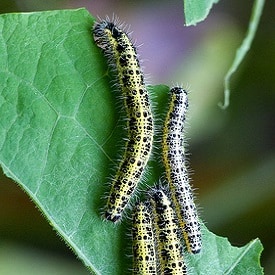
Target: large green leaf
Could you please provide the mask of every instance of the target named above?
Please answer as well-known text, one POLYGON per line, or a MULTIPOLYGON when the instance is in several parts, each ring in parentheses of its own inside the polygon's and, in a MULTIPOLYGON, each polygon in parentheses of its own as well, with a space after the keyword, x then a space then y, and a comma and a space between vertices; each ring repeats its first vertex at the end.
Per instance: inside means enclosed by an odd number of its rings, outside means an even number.
MULTIPOLYGON (((96 274, 125 274, 131 266, 127 256, 131 252, 130 226, 129 219, 125 218, 123 222, 117 225, 102 221, 101 210, 104 205, 104 195, 108 189, 108 180, 113 173, 123 146, 122 140, 125 135, 123 113, 118 102, 119 98, 111 89, 110 80, 104 57, 92 40, 91 30, 94 20, 85 9, 66 11, 58 11, 1 15, 0 20, 0 111, 1 118, 0 129, 0 162, 5 174, 15 180, 38 206, 51 224, 70 246, 89 269, 96 274)), ((262 247, 258 239, 242 248, 231 247, 228 241, 213 234, 203 227, 203 236, 204 246, 201 254, 193 256, 187 255, 189 267, 196 274, 263 274, 259 263, 259 257, 262 247)), ((150 87, 157 117, 162 119, 166 104, 168 87, 164 86, 150 87)), ((153 184, 163 172, 156 156, 160 153, 156 152, 149 165, 151 173, 146 178, 146 186, 153 184)))

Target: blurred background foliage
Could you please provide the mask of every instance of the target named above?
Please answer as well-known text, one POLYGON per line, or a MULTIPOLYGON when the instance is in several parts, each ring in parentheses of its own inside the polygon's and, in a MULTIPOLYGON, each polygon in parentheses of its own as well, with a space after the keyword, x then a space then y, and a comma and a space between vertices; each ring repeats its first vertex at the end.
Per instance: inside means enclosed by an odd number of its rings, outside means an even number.
MULTIPOLYGON (((36 0, 18 0, 8 1, 0 0, 0 13, 34 11, 86 7, 93 15, 103 17, 114 14, 130 25, 138 45, 142 43, 139 52, 142 57, 148 84, 182 84, 190 90, 190 99, 191 103, 187 133, 189 139, 190 163, 193 173, 193 183, 198 195, 202 218, 210 230, 218 235, 228 237, 233 245, 241 246, 253 239, 259 237, 265 247, 261 261, 265 269, 265 274, 275 274, 275 216, 274 212, 275 192, 275 53, 274 18, 275 1, 267 1, 257 34, 251 49, 238 71, 233 77, 230 107, 224 111, 218 107, 218 103, 223 101, 223 78, 233 60, 235 52, 246 32, 252 7, 254 1, 224 1, 214 6, 207 19, 195 27, 184 27, 183 6, 182 1, 116 1, 106 0, 96 1, 52 0, 48 1, 36 0)), ((24 192, 15 183, 1 175, 0 180, 0 273, 5 275, 22 274, 89 274, 70 250, 56 234, 24 192)))

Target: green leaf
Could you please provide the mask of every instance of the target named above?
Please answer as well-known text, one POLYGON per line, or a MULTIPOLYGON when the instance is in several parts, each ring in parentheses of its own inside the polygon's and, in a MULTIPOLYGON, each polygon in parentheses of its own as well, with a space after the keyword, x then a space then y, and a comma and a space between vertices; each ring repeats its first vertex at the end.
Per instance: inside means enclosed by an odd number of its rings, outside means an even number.
MULTIPOLYGON (((105 59, 93 41, 91 30, 94 20, 85 9, 20 14, 9 14, 0 16, 0 111, 1 118, 0 129, 0 162, 5 174, 13 179, 22 187, 41 210, 50 223, 88 268, 95 274, 126 274, 132 264, 127 255, 131 254, 130 222, 126 217, 122 223, 116 225, 102 221, 101 212, 105 202, 104 195, 108 190, 108 182, 114 171, 123 146, 122 140, 126 133, 123 120, 124 114, 119 106, 119 95, 112 91, 105 59)), ((198 274, 263 274, 259 265, 259 257, 262 247, 258 240, 254 241, 242 248, 231 247, 228 241, 213 234, 203 227, 203 236, 204 246, 201 254, 193 256, 187 255, 189 268, 198 274), (244 270, 249 270, 253 273, 245 273, 244 270)), ((155 112, 160 121, 166 109, 168 87, 162 85, 149 88, 154 100, 155 112)), ((149 164, 150 172, 141 189, 156 182, 163 172, 156 156, 149 164)), ((154 156, 160 155, 156 151, 154 156)))
POLYGON ((219 105, 224 109, 229 106, 230 90, 230 81, 232 76, 238 68, 245 56, 249 50, 256 33, 262 13, 265 2, 265 0, 255 0, 252 12, 252 16, 251 16, 247 33, 240 47, 237 49, 235 57, 232 64, 227 73, 224 79, 224 103, 219 105))
POLYGON ((259 260, 261 253, 263 249, 261 242, 257 239, 252 241, 245 246, 240 248, 234 247, 230 245, 229 241, 225 238, 217 236, 212 233, 203 225, 202 229, 203 237, 203 248, 200 254, 196 255, 186 255, 187 261, 191 267, 190 270, 195 272, 193 274, 211 275, 215 274, 219 275, 237 275, 241 274, 244 275, 248 275, 252 274, 254 275, 263 274, 263 270, 260 266, 259 260))
MULTIPOLYGON (((237 49, 235 57, 232 64, 224 78, 224 102, 219 104, 221 108, 225 109, 229 106, 230 96, 230 81, 232 76, 236 71, 245 57, 250 48, 256 33, 262 13, 265 2, 265 0, 255 0, 254 3, 252 12, 247 33, 240 47, 237 49)), ((219 2, 219 0, 199 0, 195 1, 189 0, 184 0, 184 12, 185 16, 186 26, 195 25, 200 22, 204 20, 208 15, 211 9, 213 4, 219 2)))
POLYGON ((213 5, 214 4, 219 2, 219 0, 184 0, 184 8, 185 20, 186 26, 195 25, 205 19, 209 13, 213 5))

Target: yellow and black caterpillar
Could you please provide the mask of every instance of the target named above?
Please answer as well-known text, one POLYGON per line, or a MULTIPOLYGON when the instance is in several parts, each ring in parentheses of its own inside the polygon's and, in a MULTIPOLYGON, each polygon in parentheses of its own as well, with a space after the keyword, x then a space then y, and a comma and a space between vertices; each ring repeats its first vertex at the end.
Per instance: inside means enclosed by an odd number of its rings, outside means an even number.
POLYGON ((143 174, 151 153, 153 141, 153 121, 151 107, 148 92, 144 82, 144 78, 137 55, 135 47, 126 33, 114 24, 115 23, 104 20, 95 24, 93 30, 94 42, 102 49, 104 54, 107 58, 110 68, 113 69, 117 77, 117 88, 121 91, 127 114, 128 139, 125 146, 125 152, 119 165, 118 170, 113 180, 107 203, 105 214, 105 219, 115 222, 121 219, 122 214, 137 186, 143 174))
POLYGON ((186 155, 184 151, 184 128, 186 117, 186 113, 188 106, 188 101, 187 92, 180 87, 175 87, 170 90, 170 99, 169 108, 164 125, 163 132, 162 146, 163 148, 163 160, 165 168, 166 176, 169 186, 172 200, 174 204, 180 226, 181 227, 188 251, 192 253, 199 253, 202 245, 200 225, 197 210, 195 205, 186 163, 186 155))

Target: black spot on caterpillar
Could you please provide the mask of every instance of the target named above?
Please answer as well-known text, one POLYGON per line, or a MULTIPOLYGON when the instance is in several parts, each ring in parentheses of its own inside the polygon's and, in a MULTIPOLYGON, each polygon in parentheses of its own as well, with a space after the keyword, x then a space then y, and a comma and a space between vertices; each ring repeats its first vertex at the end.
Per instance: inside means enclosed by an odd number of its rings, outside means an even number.
POLYGON ((152 220, 151 217, 150 206, 148 202, 146 203, 140 202, 135 206, 133 214, 133 225, 132 229, 133 243, 133 274, 139 275, 144 274, 157 274, 157 263, 155 243, 155 238, 153 230, 152 220))
POLYGON ((126 33, 112 22, 104 20, 94 25, 93 34, 95 42, 107 58, 110 68, 113 69, 117 77, 118 87, 122 94, 127 114, 128 139, 125 146, 125 152, 119 165, 118 170, 112 182, 111 188, 107 203, 105 214, 105 219, 115 222, 121 219, 122 214, 137 186, 143 174, 151 153, 153 140, 153 121, 148 92, 145 85, 143 74, 141 70, 135 47, 126 33))
POLYGON ((178 225, 178 221, 170 200, 161 188, 157 188, 152 190, 151 195, 151 201, 153 206, 152 210, 154 218, 154 223, 156 230, 157 248, 160 266, 160 274, 187 274, 187 267, 184 261, 183 254, 183 247, 181 242, 180 233, 180 229, 178 225))
POLYGON ((169 108, 164 125, 163 132, 162 146, 163 148, 163 161, 165 166, 166 176, 171 192, 172 201, 174 203, 178 219, 181 227, 188 251, 192 253, 196 253, 200 252, 202 246, 200 225, 191 187, 188 173, 186 165, 186 157, 184 151, 184 140, 183 136, 186 113, 188 106, 188 101, 187 92, 183 89, 179 87, 175 87, 170 90, 170 101, 169 108))

